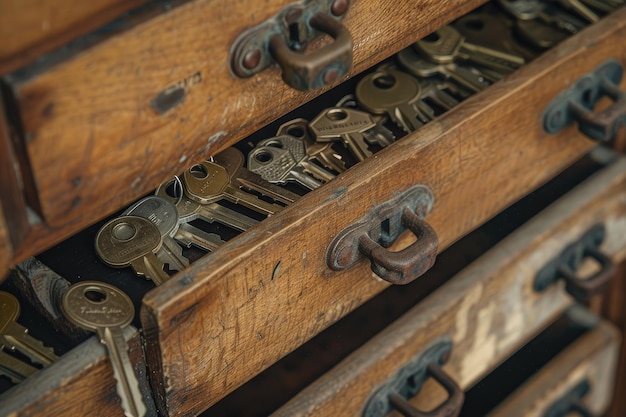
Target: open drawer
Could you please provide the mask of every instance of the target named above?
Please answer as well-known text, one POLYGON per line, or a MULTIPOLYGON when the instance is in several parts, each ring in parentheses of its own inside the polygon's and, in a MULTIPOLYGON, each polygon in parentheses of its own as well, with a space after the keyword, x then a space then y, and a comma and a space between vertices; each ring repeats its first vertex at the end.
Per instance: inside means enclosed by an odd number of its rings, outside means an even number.
MULTIPOLYGON (((626 34, 626 11, 620 10, 549 51, 502 81, 469 99, 434 121, 369 158, 245 233, 231 240, 211 255, 201 259, 146 296, 143 301, 142 322, 146 337, 148 360, 158 382, 155 387, 160 408, 175 413, 201 411, 389 285, 372 274, 365 260, 343 271, 330 270, 327 261, 328 248, 339 232, 365 216, 371 208, 416 185, 428 187, 434 198, 432 210, 425 219, 437 233, 440 251, 558 173, 592 147, 593 143, 572 126, 555 135, 549 135, 543 130, 541 116, 544 108, 562 90, 609 58, 626 64, 626 50, 613 48, 626 34)), ((415 239, 403 233, 392 248, 399 250, 413 244, 415 239)))
MULTIPOLYGON (((544 329, 575 301, 564 289, 571 289, 582 283, 605 283, 610 274, 612 263, 602 261, 602 255, 596 258, 605 267, 593 269, 588 279, 541 285, 547 271, 556 272, 555 266, 575 252, 579 257, 575 263, 581 270, 591 267, 581 259, 590 256, 583 242, 602 228, 605 234, 599 248, 603 254, 618 262, 626 257, 626 186, 626 160, 622 160, 595 175, 543 211, 458 274, 411 310, 299 394, 273 415, 278 416, 329 415, 356 416, 382 416, 394 409, 386 400, 391 392, 410 397, 416 393, 416 387, 397 386, 396 376, 403 375, 404 383, 418 367, 423 371, 428 363, 421 359, 426 356, 444 372, 461 390, 466 390, 488 374, 514 352, 544 329)), ((438 405, 440 399, 436 388, 425 386, 418 396, 421 408, 427 410, 438 405)), ((414 380, 426 379, 425 372, 414 380)))

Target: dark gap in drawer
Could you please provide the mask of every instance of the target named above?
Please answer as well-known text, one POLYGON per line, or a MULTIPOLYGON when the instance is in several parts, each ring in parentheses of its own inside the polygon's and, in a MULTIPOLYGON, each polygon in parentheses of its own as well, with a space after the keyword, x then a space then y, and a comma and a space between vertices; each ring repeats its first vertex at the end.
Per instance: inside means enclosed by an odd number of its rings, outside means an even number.
POLYGON ((201 417, 226 416, 232 417, 245 416, 265 416, 275 410, 370 339, 490 248, 582 181, 604 166, 587 155, 543 186, 502 212, 479 228, 458 241, 439 255, 433 268, 413 283, 405 286, 394 286, 390 287, 330 327, 204 412, 201 417))
POLYGON ((527 380, 576 340, 589 330, 585 325, 575 323, 567 313, 560 317, 536 337, 526 344, 488 375, 467 391, 460 417, 483 416, 492 410, 509 396, 527 380))

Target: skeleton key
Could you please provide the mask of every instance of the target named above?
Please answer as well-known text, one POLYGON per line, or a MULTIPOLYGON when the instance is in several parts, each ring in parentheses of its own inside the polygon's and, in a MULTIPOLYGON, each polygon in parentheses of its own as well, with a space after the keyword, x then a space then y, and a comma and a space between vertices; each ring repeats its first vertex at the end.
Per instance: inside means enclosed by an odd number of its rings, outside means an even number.
POLYGON ((435 116, 431 108, 425 111, 425 104, 420 101, 421 93, 421 87, 418 81, 410 75, 395 69, 390 69, 384 72, 380 71, 369 74, 362 78, 356 86, 355 93, 360 107, 371 113, 378 114, 386 114, 400 127, 407 133, 414 131, 429 121, 435 116))
MULTIPOLYGON (((291 148, 295 148, 297 153, 294 155, 290 149, 285 147, 267 146, 256 147, 248 154, 248 166, 251 171, 256 173, 271 183, 284 184, 288 182, 295 182, 311 190, 318 188, 323 183, 307 174, 301 162, 306 156, 304 148, 304 144, 291 136, 286 135, 282 137, 271 138, 278 143, 289 142, 294 142, 301 146, 297 147, 292 145, 291 148)), ((328 175, 333 176, 329 172, 328 175)))
POLYGON ((96 333, 101 343, 106 346, 117 384, 117 392, 120 397, 125 416, 140 417, 145 415, 147 411, 139 387, 138 381, 128 354, 129 348, 122 332, 123 328, 129 325, 134 317, 134 307, 132 302, 126 294, 114 286, 105 283, 94 281, 84 281, 71 286, 63 296, 61 303, 61 310, 66 318, 77 326, 96 333))
POLYGON ((576 34, 587 25, 581 20, 548 2, 540 0, 499 0, 499 4, 514 17, 520 21, 531 20, 536 19, 547 25, 566 32, 570 34, 576 34))
MULTIPOLYGON (((3 348, 13 351, 17 351, 27 357, 33 362, 44 366, 48 366, 58 359, 52 348, 45 347, 42 342, 28 334, 28 329, 16 322, 20 313, 20 305, 16 297, 9 293, 4 291, 0 291, 0 343, 3 348)), ((0 356, 0 367, 1 373, 9 377, 13 382, 17 383, 36 372, 37 369, 11 356, 4 352, 0 356)))
MULTIPOLYGON (((162 185, 156 190, 155 195, 159 196, 175 204, 179 217, 179 230, 184 225, 189 223, 196 219, 200 219, 210 223, 216 221, 240 231, 245 231, 259 222, 241 213, 240 213, 218 204, 214 203, 204 205, 190 199, 184 194, 182 183, 178 177, 175 177, 162 185)), ((200 241, 211 241, 218 246, 222 242, 218 235, 208 236, 202 233, 198 233, 200 241)), ((174 238, 188 247, 188 237, 180 239, 180 233, 174 238)), ((194 233, 197 228, 193 228, 190 224, 186 229, 190 232, 194 233)), ((201 246, 199 246, 207 250, 212 250, 201 246)))
POLYGON ((316 142, 313 137, 309 134, 308 129, 309 122, 304 119, 299 118, 290 121, 280 126, 275 136, 289 135, 301 140, 304 142, 307 155, 328 169, 340 173, 346 171, 346 166, 341 156, 332 149, 332 142, 324 143, 316 142))
POLYGON ((445 65, 433 63, 423 58, 411 46, 399 52, 397 57, 402 67, 415 76, 419 78, 441 78, 456 83, 461 88, 467 91, 470 96, 483 90, 490 85, 484 78, 461 66, 455 63, 445 65))
POLYGON ((522 66, 525 62, 523 57, 469 42, 452 26, 446 26, 414 44, 414 47, 423 54, 428 59, 439 64, 449 64, 459 60, 470 62, 479 65, 507 74, 512 72, 522 66))
POLYGON ((350 108, 338 107, 332 107, 324 110, 311 121, 309 127, 316 138, 316 142, 330 142, 338 140, 342 141, 360 162, 373 154, 369 149, 370 144, 377 144, 383 147, 388 146, 393 141, 393 135, 386 129, 376 123, 373 119, 370 114, 350 108))
POLYGON ((297 166, 302 168, 304 172, 309 174, 318 180, 323 182, 327 182, 333 179, 336 175, 319 166, 312 162, 312 159, 306 151, 306 144, 301 140, 290 135, 281 135, 275 137, 266 139, 261 141, 257 144, 257 148, 276 147, 288 150, 297 162, 297 166))
POLYGON ((189 261, 182 253, 182 247, 177 244, 173 237, 178 229, 179 220, 179 216, 175 206, 170 202, 158 196, 147 196, 134 204, 124 211, 121 216, 132 215, 146 218, 155 224, 161 234, 162 240, 162 246, 156 255, 163 262, 169 265, 170 269, 180 271, 189 265, 189 261))
POLYGON ((110 220, 99 230, 96 236, 95 246, 97 254, 104 263, 112 267, 119 268, 130 266, 136 274, 152 280, 157 286, 163 284, 170 276, 163 270, 164 265, 155 254, 162 246, 161 234, 155 224, 145 218, 136 216, 124 216, 110 220))
POLYGON ((299 195, 271 183, 265 180, 259 175, 250 171, 249 169, 244 168, 244 156, 238 149, 231 147, 223 151, 213 157, 215 162, 226 168, 231 177, 231 182, 234 187, 251 189, 269 197, 286 205, 290 204, 299 199, 299 195))
POLYGON ((225 199, 233 203, 241 205, 265 215, 271 215, 280 211, 283 207, 277 204, 267 202, 261 199, 256 195, 245 192, 234 183, 230 172, 223 166, 215 162, 206 161, 195 165, 183 173, 183 184, 185 192, 190 199, 202 204, 210 204, 225 199))

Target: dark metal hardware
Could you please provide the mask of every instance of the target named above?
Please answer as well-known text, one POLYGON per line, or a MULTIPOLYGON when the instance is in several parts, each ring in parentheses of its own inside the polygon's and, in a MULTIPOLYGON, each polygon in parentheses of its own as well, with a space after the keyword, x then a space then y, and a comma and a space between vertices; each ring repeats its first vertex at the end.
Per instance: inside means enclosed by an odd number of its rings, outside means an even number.
POLYGON ((457 383, 444 372, 441 367, 449 359, 452 345, 450 339, 445 339, 434 344, 404 366, 393 376, 376 390, 370 397, 363 411, 362 417, 383 417, 394 409, 406 417, 456 417, 460 413, 464 398, 464 393, 457 383), (448 399, 438 407, 429 412, 420 411, 410 404, 408 400, 418 394, 423 384, 430 377, 434 378, 448 393, 448 399))
POLYGON ((614 275, 616 268, 611 259, 598 249, 604 240, 606 233, 605 226, 601 224, 594 226, 588 231, 575 243, 568 246, 553 260, 546 265, 537 273, 534 283, 535 291, 542 292, 559 279, 564 279, 566 289, 578 302, 587 302, 592 295, 603 292, 614 275), (576 276, 576 271, 586 257, 596 261, 600 266, 600 270, 586 279, 582 279, 576 276))
POLYGON ((423 219, 431 210, 435 198, 428 188, 422 185, 416 185, 392 199, 377 206, 360 220, 342 230, 334 239, 329 246, 326 257, 327 265, 334 270, 344 270, 365 257, 370 258, 372 271, 385 280, 394 284, 407 284, 423 274, 434 265, 438 247, 438 239, 436 233, 423 219), (417 241, 401 251, 393 252, 386 249, 407 229, 417 235, 417 241))
POLYGON ((585 379, 575 386, 562 397, 555 402, 545 413, 543 417, 563 417, 568 416, 574 413, 583 417, 593 417, 594 415, 582 402, 583 397, 590 391, 590 386, 589 381, 585 379))
POLYGON ((623 66, 617 61, 612 59, 605 62, 592 72, 582 77, 571 87, 556 97, 543 113, 543 125, 546 132, 553 134, 558 132, 566 126, 577 120, 579 126, 579 130, 594 140, 601 142, 608 142, 614 138, 619 128, 626 126, 626 92, 621 90, 619 86, 623 73, 623 66), (599 112, 594 112, 593 108, 601 97, 609 97, 613 102, 611 106, 599 112))
POLYGON ((281 67, 283 80, 293 88, 304 91, 321 88, 333 83, 347 74, 352 66, 352 49, 353 43, 351 34, 340 21, 347 12, 351 0, 307 0, 288 6, 271 19, 242 33, 231 47, 230 56, 230 66, 235 75, 242 78, 249 77, 277 62, 281 67), (331 35, 333 41, 310 53, 303 53, 309 43, 323 34, 331 35))

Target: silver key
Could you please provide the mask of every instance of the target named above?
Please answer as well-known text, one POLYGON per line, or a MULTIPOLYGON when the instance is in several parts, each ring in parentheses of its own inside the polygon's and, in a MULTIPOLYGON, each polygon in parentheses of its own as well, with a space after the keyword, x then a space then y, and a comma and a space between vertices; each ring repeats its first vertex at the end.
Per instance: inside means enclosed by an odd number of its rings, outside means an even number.
POLYGON ((16 297, 9 293, 1 290, 0 292, 0 373, 10 378, 14 383, 18 383, 36 372, 36 368, 2 351, 3 349, 7 349, 11 351, 16 351, 27 357, 33 362, 45 367, 55 362, 58 358, 52 349, 44 346, 42 342, 28 334, 28 329, 15 321, 19 318, 21 308, 19 302, 16 297))
POLYGON ((179 216, 175 206, 168 201, 158 196, 147 196, 129 207, 121 215, 132 215, 142 217, 147 219, 154 223, 158 228, 162 238, 162 245, 161 249, 157 251, 157 256, 160 260, 168 265, 170 269, 180 271, 189 265, 189 260, 183 256, 182 247, 177 244, 173 237, 176 233, 179 223, 179 216))
MULTIPOLYGON (((303 143, 288 135, 272 138, 275 143, 290 143, 290 147, 284 147, 270 146, 273 142, 266 142, 266 146, 255 147, 248 155, 248 168, 253 172, 259 174, 262 178, 271 183, 280 184, 285 184, 288 182, 295 182, 311 190, 315 189, 322 185, 322 181, 318 180, 307 174, 301 162, 306 156, 306 154, 303 143)), ((329 176, 333 175, 329 172, 329 176)))
POLYGON ((566 32, 570 34, 576 34, 586 26, 585 22, 581 20, 548 2, 540 0, 499 0, 499 4, 514 17, 521 21, 532 20, 536 19, 547 25, 566 32))
POLYGON ((286 134, 288 135, 280 135, 260 141, 255 148, 263 149, 269 147, 287 149, 296 160, 297 162, 297 166, 302 168, 304 172, 312 176, 316 179, 323 182, 327 182, 333 179, 336 176, 331 172, 321 167, 313 162, 313 158, 307 153, 307 146, 305 142, 299 138, 286 134))
POLYGON ((460 34, 458 30, 451 26, 445 26, 423 39, 412 45, 428 59, 438 64, 449 64, 455 62, 462 61, 478 65, 506 74, 510 73, 522 66, 526 62, 523 57, 506 52, 467 42, 465 38, 460 34))
POLYGON ((62 297, 61 310, 68 320, 79 327, 96 333, 101 343, 106 346, 117 384, 117 391, 120 396, 125 415, 129 417, 140 417, 145 415, 147 411, 139 387, 138 381, 128 354, 128 345, 121 330, 130 324, 134 317, 134 307, 132 302, 126 294, 114 286, 105 283, 94 281, 85 281, 71 286, 62 297))
POLYGON ((112 267, 121 268, 130 266, 136 274, 152 280, 157 286, 162 284, 169 279, 169 275, 164 271, 164 263, 157 258, 156 253, 162 246, 162 238, 157 226, 149 220, 136 216, 124 216, 110 220, 99 230, 96 236, 95 246, 97 254, 104 263, 112 267))
POLYGON ((373 114, 385 114, 407 133, 414 131, 434 118, 434 111, 421 101, 421 87, 418 81, 410 75, 395 69, 391 69, 384 71, 378 71, 367 75, 360 80, 355 89, 355 93, 360 107, 373 114))
MULTIPOLYGON (((201 204, 188 198, 183 191, 184 187, 182 181, 177 177, 174 178, 164 183, 156 190, 155 195, 163 198, 175 204, 179 217, 180 227, 197 219, 200 219, 209 223, 216 221, 240 231, 245 231, 258 223, 258 221, 238 212, 215 203, 206 204, 201 204)), ((204 240, 213 241, 219 245, 221 240, 217 235, 213 234, 217 240, 213 237, 204 235, 200 238, 204 240)), ((192 226, 190 224, 186 229, 193 232, 192 226)), ((188 245, 176 237, 182 244, 188 245)))
POLYGON ((483 90, 490 85, 485 78, 456 63, 445 64, 437 64, 429 61, 422 57, 418 53, 412 46, 399 52, 397 56, 399 62, 402 67, 415 76, 419 78, 432 78, 436 79, 449 80, 468 92, 469 95, 475 94, 483 90))
POLYGON ((318 142, 323 142, 342 141, 360 162, 372 155, 369 146, 375 144, 384 147, 388 146, 394 139, 393 134, 385 128, 375 122, 370 114, 350 108, 337 107, 333 107, 324 110, 313 119, 310 123, 310 129, 318 142))
POLYGON ((306 152, 309 157, 328 169, 337 173, 342 173, 347 169, 342 157, 332 147, 332 143, 322 143, 316 142, 314 138, 310 135, 308 130, 309 124, 307 120, 299 118, 292 120, 281 125, 277 131, 276 136, 289 135, 294 137, 304 142, 306 152))

